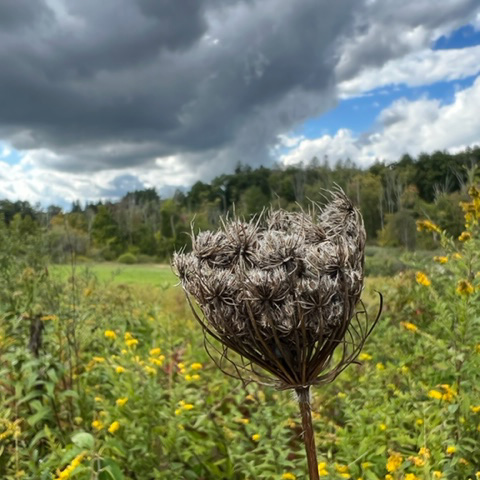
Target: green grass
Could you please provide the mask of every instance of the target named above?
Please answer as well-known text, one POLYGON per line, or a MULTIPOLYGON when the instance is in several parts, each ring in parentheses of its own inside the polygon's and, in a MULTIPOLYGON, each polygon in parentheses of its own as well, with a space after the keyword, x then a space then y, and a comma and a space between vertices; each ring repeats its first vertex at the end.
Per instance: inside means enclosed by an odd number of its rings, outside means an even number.
MULTIPOLYGON (((112 281, 118 284, 145 285, 159 286, 174 285, 177 280, 169 265, 151 264, 126 265, 117 263, 78 264, 75 268, 75 274, 79 274, 86 271, 90 272, 97 277, 99 281, 112 281)), ((51 270, 54 275, 59 275, 61 279, 69 279, 72 275, 72 265, 56 265, 51 267, 51 270)))

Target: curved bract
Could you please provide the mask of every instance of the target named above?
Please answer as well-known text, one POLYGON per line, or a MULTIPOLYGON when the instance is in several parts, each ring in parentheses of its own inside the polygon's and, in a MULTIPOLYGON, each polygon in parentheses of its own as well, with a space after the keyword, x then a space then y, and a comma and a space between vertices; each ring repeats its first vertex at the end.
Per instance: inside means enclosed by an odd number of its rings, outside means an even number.
POLYGON ((300 388, 333 380, 358 354, 373 325, 369 325, 365 310, 355 313, 363 287, 365 232, 361 215, 339 188, 331 194, 330 202, 322 209, 313 203, 309 212, 292 213, 282 210, 270 210, 248 222, 237 219, 223 221, 222 228, 215 232, 206 231, 192 237, 192 253, 174 255, 173 265, 190 302, 190 295, 194 298, 203 315, 192 309, 205 331, 224 345, 219 361, 221 368, 229 360, 229 349, 235 351, 243 358, 243 362, 235 362, 236 372, 240 375, 242 369, 248 369, 261 376, 256 365, 275 377, 279 388, 300 388), (332 364, 333 353, 339 345, 343 350, 336 363, 332 364))

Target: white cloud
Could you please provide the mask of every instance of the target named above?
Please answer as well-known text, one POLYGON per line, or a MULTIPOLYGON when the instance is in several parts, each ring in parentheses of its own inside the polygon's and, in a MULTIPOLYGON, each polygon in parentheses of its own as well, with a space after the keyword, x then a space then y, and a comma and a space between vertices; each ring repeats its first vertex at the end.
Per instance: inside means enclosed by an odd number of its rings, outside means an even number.
POLYGON ((351 158, 362 165, 369 165, 376 159, 384 160, 388 162, 397 160, 405 153, 416 155, 422 152, 431 152, 437 150, 446 150, 454 152, 466 147, 480 144, 480 131, 478 127, 478 112, 480 108, 480 75, 471 87, 456 92, 453 103, 444 105, 439 100, 424 98, 416 101, 398 100, 381 112, 374 130, 359 137, 355 137, 350 130, 341 129, 333 136, 325 135, 315 139, 304 139, 300 144, 279 158, 286 165, 309 161, 315 156, 322 159, 326 154, 331 160, 351 158))
POLYGON ((339 93, 342 98, 357 96, 374 89, 393 84, 403 84, 407 86, 415 86, 432 84, 436 82, 462 79, 477 74, 480 70, 480 45, 472 47, 460 49, 438 50, 434 51, 425 49, 418 52, 411 53, 399 59, 392 59, 379 68, 371 68, 364 70, 354 77, 339 84, 339 93))

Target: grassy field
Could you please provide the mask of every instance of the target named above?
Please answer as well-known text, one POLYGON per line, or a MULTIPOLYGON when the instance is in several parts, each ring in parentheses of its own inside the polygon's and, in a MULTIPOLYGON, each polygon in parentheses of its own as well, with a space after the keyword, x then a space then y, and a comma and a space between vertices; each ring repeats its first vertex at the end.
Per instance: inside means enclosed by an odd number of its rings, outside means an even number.
POLYGON ((116 263, 94 263, 88 264, 77 265, 73 270, 71 265, 56 265, 51 267, 52 274, 60 276, 63 280, 69 279, 75 272, 75 275, 81 274, 90 273, 96 276, 98 280, 102 282, 109 281, 119 284, 142 285, 148 285, 164 287, 176 284, 177 280, 169 265, 155 264, 147 264, 127 265, 116 263))

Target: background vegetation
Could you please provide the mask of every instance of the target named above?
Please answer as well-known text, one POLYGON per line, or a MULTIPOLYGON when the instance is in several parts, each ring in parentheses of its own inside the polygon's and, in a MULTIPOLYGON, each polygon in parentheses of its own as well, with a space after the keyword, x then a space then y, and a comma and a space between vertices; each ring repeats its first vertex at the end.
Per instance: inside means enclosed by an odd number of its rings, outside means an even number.
MULTIPOLYGON (((140 247, 142 223, 125 231, 115 219, 123 203, 99 205, 89 228, 81 223, 93 206, 51 216, 24 204, 24 210, 11 212, 0 225, 0 478, 8 479, 209 479, 305 479, 305 459, 296 403, 291 394, 251 383, 245 387, 217 370, 203 349, 203 338, 168 267, 120 264, 78 265, 74 258, 106 251, 122 254, 161 256, 157 248, 167 239, 171 249, 196 210, 200 227, 215 223, 220 213, 234 201, 204 197, 189 208, 197 184, 188 195, 151 204, 159 220, 155 231, 150 218, 142 225, 158 235, 156 249, 145 253, 140 247), (51 264, 53 259, 72 259, 70 266, 51 264), (170 228, 176 235, 163 237, 163 226, 170 228), (82 237, 89 246, 84 251, 77 248, 82 237), (96 230, 101 219, 110 228, 96 230), (116 232, 107 239, 101 232, 116 232)), ((405 182, 391 209, 384 212, 377 241, 392 246, 369 245, 367 252, 368 283, 362 298, 373 313, 377 305, 375 290, 381 290, 386 300, 384 315, 358 360, 334 384, 314 390, 313 409, 322 478, 363 480, 474 479, 480 477, 480 232, 480 191, 466 185, 476 177, 466 153, 456 170, 458 183, 452 191, 421 190, 419 162, 404 159, 403 166, 366 172, 342 165, 331 171, 330 182, 339 172, 354 171, 347 183, 351 196, 355 183, 380 180, 381 204, 389 198, 381 179, 417 168, 415 175, 405 182), (417 251, 401 250, 412 238, 405 224, 414 235, 417 251), (394 232, 404 233, 405 244, 394 232)), ((287 189, 294 185, 290 171, 241 169, 230 181, 264 172, 270 181, 283 179, 287 189)), ((305 177, 305 197, 313 169, 327 168, 321 165, 294 170, 305 177)), ((131 212, 141 212, 147 203, 131 201, 131 212)), ((357 199, 366 202, 374 188, 364 188, 357 199)), ((295 199, 279 198, 280 204, 296 209, 295 199)), ((126 197, 154 195, 153 191, 137 192, 126 197)))
MULTIPOLYGON (((53 261, 63 263, 70 261, 70 256, 74 251, 77 260, 118 261, 124 264, 147 263, 155 261, 168 262, 173 251, 189 245, 189 235, 193 218, 198 229, 217 228, 221 216, 234 212, 247 217, 257 213, 270 204, 292 210, 308 207, 311 200, 323 204, 323 189, 331 187, 333 183, 339 184, 362 211, 370 244, 396 248, 427 249, 434 247, 431 239, 417 236, 415 219, 427 217, 457 236, 462 230, 462 216, 459 203, 464 197, 465 185, 473 182, 473 170, 480 160, 480 146, 453 155, 443 152, 421 155, 415 159, 407 155, 394 164, 377 163, 365 170, 348 161, 338 163, 330 168, 327 158, 321 160, 314 158, 309 164, 282 168, 252 168, 239 165, 234 174, 217 176, 210 184, 198 182, 187 192, 177 191, 172 198, 160 198, 154 189, 131 192, 118 201, 82 205, 76 201, 67 213, 55 205, 42 210, 23 202, 0 201, 0 214, 8 226, 12 221, 20 222, 22 230, 32 233, 37 229, 46 230, 48 251, 53 261)), ((393 272, 400 265, 395 262, 388 267, 393 272)))

